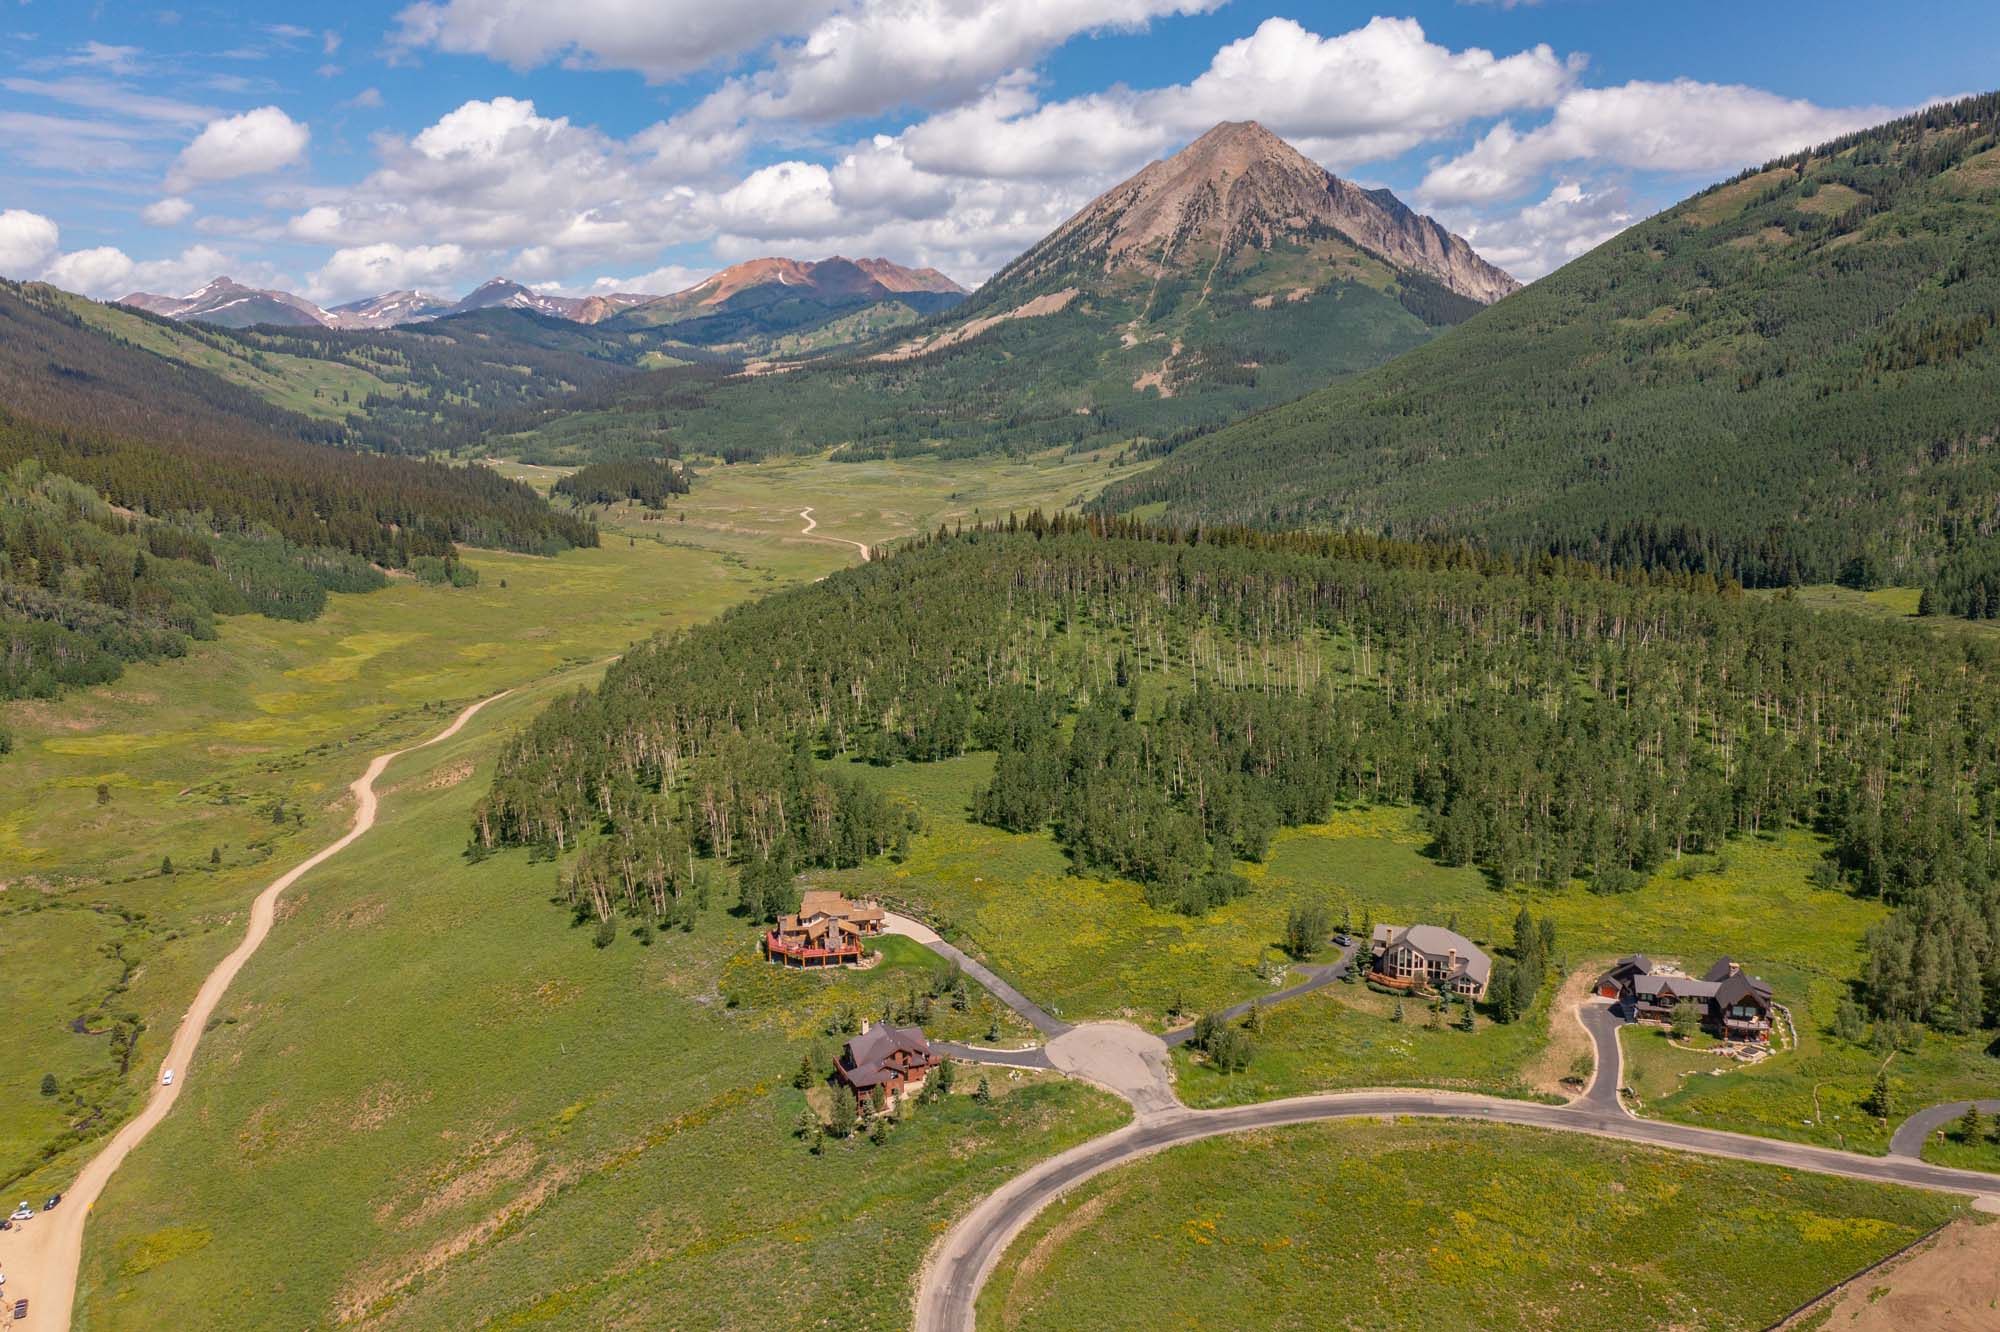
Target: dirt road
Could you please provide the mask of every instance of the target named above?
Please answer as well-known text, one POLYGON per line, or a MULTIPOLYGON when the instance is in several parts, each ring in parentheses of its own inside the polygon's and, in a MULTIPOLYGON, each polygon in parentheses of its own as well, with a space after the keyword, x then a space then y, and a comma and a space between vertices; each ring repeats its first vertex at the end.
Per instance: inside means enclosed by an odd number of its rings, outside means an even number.
POLYGON ((799 516, 805 523, 800 535, 810 536, 817 540, 833 542, 850 545, 859 551, 862 560, 866 562, 872 558, 872 551, 870 546, 862 542, 846 538, 816 535, 817 522, 812 516, 812 506, 799 510, 799 516))
POLYGON ((266 938, 274 921, 277 901, 299 878, 354 843, 375 824, 378 804, 374 784, 395 757, 451 738, 481 709, 512 691, 506 691, 468 706, 442 731, 421 743, 373 758, 363 775, 349 786, 357 801, 353 823, 345 834, 267 885, 252 902, 249 926, 241 943, 210 972, 177 1029, 159 1071, 171 1069, 176 1077, 172 1085, 161 1085, 156 1074, 150 1099, 138 1116, 126 1123, 77 1176, 57 1209, 0 1234, 0 1270, 7 1274, 7 1300, 30 1299, 30 1325, 40 1332, 68 1332, 71 1322, 83 1234, 91 1208, 122 1161, 167 1115, 186 1083, 197 1046, 208 1021, 240 969, 266 938))

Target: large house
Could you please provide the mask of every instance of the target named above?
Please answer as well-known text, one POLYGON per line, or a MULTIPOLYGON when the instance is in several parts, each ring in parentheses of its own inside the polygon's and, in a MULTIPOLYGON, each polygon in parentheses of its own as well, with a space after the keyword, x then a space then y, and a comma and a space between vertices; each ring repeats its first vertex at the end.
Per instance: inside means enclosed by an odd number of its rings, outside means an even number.
POLYGON ((1430 925, 1403 926, 1376 924, 1370 944, 1371 979, 1398 988, 1443 987, 1474 1000, 1484 998, 1491 974, 1491 960, 1482 950, 1454 931, 1430 925))
POLYGON ((890 1100, 922 1086, 930 1070, 942 1063, 919 1028, 880 1023, 868 1026, 845 1046, 835 1068, 835 1077, 865 1102, 879 1086, 890 1100))
POLYGON ((1744 974, 1741 965, 1726 957, 1717 961, 1701 978, 1691 977, 1670 969, 1659 969, 1644 955, 1632 955, 1621 959, 1596 982, 1596 993, 1624 1005, 1636 1021, 1670 1022, 1678 1005, 1692 1001, 1700 1010, 1702 1025, 1713 1034, 1731 1040, 1766 1044, 1770 1039, 1772 990, 1762 979, 1744 974))
POLYGON ((882 908, 872 903, 854 903, 835 891, 814 890, 804 893, 799 912, 782 916, 766 936, 767 957, 786 966, 810 968, 856 965, 863 961, 866 951, 864 940, 882 933, 885 917, 882 908))

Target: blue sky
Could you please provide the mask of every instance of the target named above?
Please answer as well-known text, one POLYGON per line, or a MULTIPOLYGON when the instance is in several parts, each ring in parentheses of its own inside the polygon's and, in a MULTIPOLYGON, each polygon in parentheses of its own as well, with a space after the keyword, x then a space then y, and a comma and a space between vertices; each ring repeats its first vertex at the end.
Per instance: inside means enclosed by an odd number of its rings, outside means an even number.
POLYGON ((879 254, 976 282, 1106 187, 1223 119, 1258 118, 1343 177, 1392 189, 1522 277, 1536 277, 1653 210, 1743 166, 1941 97, 1986 89, 2000 67, 2000 7, 1987 0, 1943 0, 1922 9, 1846 0, 1647 4, 1632 0, 1278 6, 1237 0, 370 0, 337 6, 0 0, 0 275, 45 278, 99 296, 192 289, 218 272, 335 301, 401 286, 456 292, 498 272, 557 290, 674 290, 727 263, 759 255, 879 254))

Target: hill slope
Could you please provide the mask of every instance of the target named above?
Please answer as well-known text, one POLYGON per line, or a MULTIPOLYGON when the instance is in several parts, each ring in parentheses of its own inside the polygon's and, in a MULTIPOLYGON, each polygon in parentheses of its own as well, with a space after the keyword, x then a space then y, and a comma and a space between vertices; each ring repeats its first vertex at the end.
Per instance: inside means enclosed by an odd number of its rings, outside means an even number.
POLYGON ((457 541, 546 553, 598 540, 589 523, 553 511, 531 490, 488 469, 364 455, 308 441, 337 438, 340 427, 285 411, 244 387, 100 330, 78 316, 68 295, 47 287, 0 282, 0 690, 0 697, 51 694, 64 686, 113 679, 122 661, 176 654, 189 636, 209 636, 214 614, 253 611, 297 619, 315 615, 329 590, 361 591, 383 584, 377 563, 445 577, 457 541))
POLYGON ((620 408, 585 421, 559 422, 528 446, 554 457, 567 447, 609 450, 650 435, 664 419, 687 449, 737 456, 848 445, 843 456, 1091 447, 1163 440, 1286 400, 1415 347, 1514 285, 1456 238, 1381 192, 1367 193, 1336 179, 1258 125, 1226 124, 1105 194, 954 308, 922 324, 849 330, 883 334, 823 360, 782 366, 788 373, 721 381, 710 375, 673 374, 627 387, 620 408))
POLYGON ((1427 346, 1379 370, 1206 437, 1103 497, 1111 509, 1158 505, 1175 521, 1344 525, 1405 535, 1468 535, 1517 549, 1553 548, 1621 562, 1707 569, 1762 583, 1880 575, 1918 579, 1980 545, 2000 498, 2000 462, 1990 448, 2000 424, 2000 340, 1990 336, 2000 298, 2000 154, 1994 145, 2000 95, 1935 109, 1775 163, 1697 196, 1639 225, 1427 346))

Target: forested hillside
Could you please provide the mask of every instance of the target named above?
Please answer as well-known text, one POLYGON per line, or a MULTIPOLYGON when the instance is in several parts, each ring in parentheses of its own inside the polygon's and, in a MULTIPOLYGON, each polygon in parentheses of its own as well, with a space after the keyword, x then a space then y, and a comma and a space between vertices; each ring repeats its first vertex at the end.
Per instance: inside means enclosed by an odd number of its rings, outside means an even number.
POLYGON ((1939 565, 1992 566, 1989 531, 2000 496, 2000 339, 1991 336, 2000 298, 2000 94, 1934 109, 1769 165, 1671 208, 1382 369, 1215 433, 1105 495, 1107 509, 1162 511, 1172 521, 1356 527, 1402 536, 1467 535, 1512 551, 1550 550, 1645 567, 1705 570, 1760 585, 1832 579, 1930 581, 1939 565))
POLYGON ((492 428, 515 430, 634 370, 659 340, 655 336, 609 332, 528 310, 488 308, 409 327, 375 330, 339 330, 312 326, 230 328, 174 320, 131 307, 102 304, 43 286, 20 287, 21 296, 56 313, 68 313, 113 341, 216 376, 280 410, 271 423, 288 433, 404 454, 475 450, 492 428))
POLYGON ((548 553, 597 541, 590 523, 552 510, 532 490, 484 468, 376 456, 300 441, 339 430, 281 409, 213 375, 103 336, 40 292, 0 283, 0 697, 53 692, 59 686, 112 679, 121 661, 180 651, 187 635, 207 635, 213 614, 252 610, 305 619, 317 613, 328 590, 365 590, 382 582, 376 565, 403 568, 450 560, 458 542, 548 553))
POLYGON ((1237 862, 1260 857, 1274 828, 1322 821, 1336 803, 1416 804, 1428 813, 1436 857, 1554 892, 1627 893, 1664 860, 1799 823, 1824 829, 1835 843, 1824 872, 1898 908, 1873 939, 1869 995, 1878 1012, 1961 1030, 2000 1019, 2000 893, 1993 874, 2000 696, 1990 647, 1749 598, 1704 576, 1620 575, 1549 557, 1522 564, 1465 548, 1217 530, 1190 544, 1167 531, 1033 520, 1022 529, 938 537, 626 655, 597 690, 563 700, 511 743, 474 822, 476 847, 529 842, 574 855, 565 879, 578 912, 666 914, 689 886, 694 853, 742 863, 747 910, 776 912, 795 867, 849 864, 896 841, 905 816, 822 760, 928 761, 977 747, 998 752, 992 783, 974 800, 975 817, 1015 830, 1049 828, 1079 866, 1138 879, 1153 902, 1196 914, 1242 891, 1237 862))

